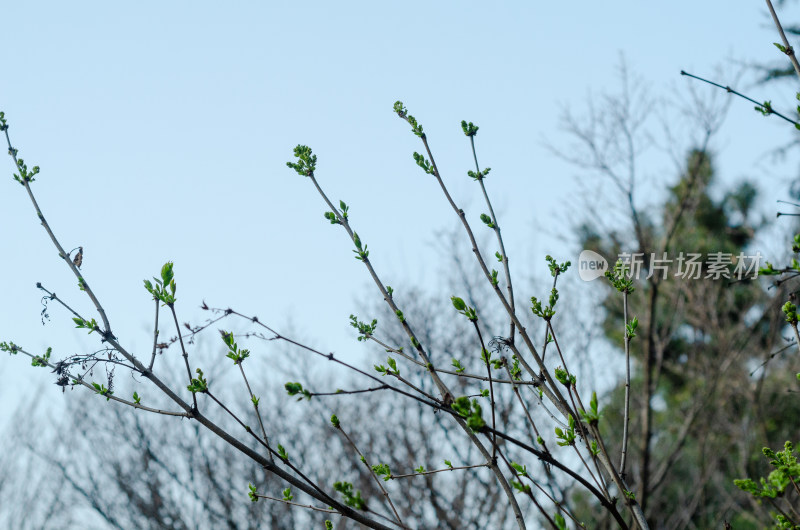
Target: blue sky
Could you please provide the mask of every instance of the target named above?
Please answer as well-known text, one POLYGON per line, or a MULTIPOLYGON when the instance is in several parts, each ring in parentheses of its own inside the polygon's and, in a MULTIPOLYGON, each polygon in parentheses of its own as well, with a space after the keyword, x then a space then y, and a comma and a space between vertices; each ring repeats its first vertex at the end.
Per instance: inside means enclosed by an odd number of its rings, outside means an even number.
MULTIPOLYGON (((607 184, 560 161, 544 144, 568 147, 559 120, 565 107, 579 115, 589 96, 618 87, 617 67, 623 53, 629 67, 658 95, 680 92, 687 82, 680 69, 711 77, 720 65, 731 83, 741 64, 781 58, 771 43, 778 40, 762 2, 682 1, 665 2, 281 2, 14 2, 4 7, 2 43, 6 76, 0 86, 0 105, 11 125, 12 141, 27 162, 43 168, 34 188, 46 216, 66 248, 85 247, 84 273, 108 311, 115 333, 136 352, 149 350, 152 303, 141 284, 169 260, 175 261, 180 319, 197 321, 201 302, 238 309, 284 330, 290 325, 303 338, 325 349, 344 353, 361 351, 348 325, 348 315, 377 295, 344 233, 321 218, 325 208, 311 184, 284 166, 297 143, 309 144, 319 156, 318 179, 333 200, 343 199, 351 206, 351 219, 384 279, 398 291, 413 283, 436 287, 443 253, 434 249, 434 232, 454 227, 454 218, 433 180, 415 166, 410 154, 421 146, 390 109, 401 98, 426 129, 438 163, 454 195, 475 222, 480 211, 476 186, 464 174, 472 167, 468 142, 458 127, 463 118, 481 126, 477 141, 480 165, 493 167, 489 185, 520 279, 532 276, 547 252, 575 258, 578 252, 567 229, 553 220, 578 217, 576 196, 607 184)), ((75 289, 75 279, 59 260, 6 160, 0 183, 0 216, 4 254, 0 292, 0 340, 12 340, 35 351, 54 346, 56 356, 94 348, 94 338, 74 330, 66 312, 51 306, 51 321, 41 326, 39 281, 92 317, 90 302, 75 289)), ((746 102, 736 101, 714 146, 720 174, 731 181, 747 175, 759 181, 769 203, 783 197, 794 166, 769 164, 764 155, 772 144, 787 142, 791 134, 776 120, 759 119, 746 102)), ((60 396, 43 371, 35 373, 25 359, 0 359, 0 373, 10 384, 0 392, 0 418, 9 411, 22 381, 47 382, 46 391, 60 396)), ((666 162, 655 159, 644 171, 656 184, 641 193, 645 203, 661 193, 674 175, 666 162)), ((750 86, 752 97, 792 104, 793 89, 750 86)))

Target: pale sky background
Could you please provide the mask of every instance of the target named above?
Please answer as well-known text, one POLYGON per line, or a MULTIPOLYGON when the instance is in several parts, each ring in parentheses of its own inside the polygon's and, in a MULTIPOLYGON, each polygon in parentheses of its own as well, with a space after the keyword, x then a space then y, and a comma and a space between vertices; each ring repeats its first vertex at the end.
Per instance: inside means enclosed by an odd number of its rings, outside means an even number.
MULTIPOLYGON (((548 253, 574 260, 578 253, 570 228, 553 221, 584 215, 575 196, 609 184, 564 163, 545 147, 545 141, 567 149, 559 119, 565 106, 579 116, 589 95, 618 88, 619 54, 657 96, 685 90, 681 69, 712 78, 721 66, 731 84, 742 63, 781 60, 763 1, 679 0, 667 2, 202 2, 7 2, 0 35, 6 72, 0 85, 0 106, 10 123, 11 140, 27 163, 43 168, 34 185, 42 209, 66 249, 84 246, 84 274, 105 306, 116 336, 145 357, 151 345, 152 301, 141 285, 168 260, 175 261, 180 321, 204 319, 199 305, 232 306, 280 329, 291 327, 318 347, 345 355, 362 352, 347 317, 377 293, 343 231, 322 219, 325 206, 310 183, 285 166, 298 142, 311 146, 319 157, 317 177, 334 202, 343 199, 351 206, 351 218, 383 279, 400 293, 408 285, 437 286, 443 254, 432 247, 435 232, 454 227, 454 216, 433 180, 416 167, 410 154, 422 146, 391 110, 399 98, 422 123, 455 199, 466 208, 476 228, 480 205, 477 186, 465 174, 473 168, 468 143, 458 126, 462 118, 477 123, 479 161, 493 169, 488 181, 519 281, 544 272, 543 257, 548 253)), ((23 189, 12 180, 13 164, 8 157, 0 166, 0 220, 3 258, 0 263, 0 337, 38 352, 53 345, 55 357, 96 348, 96 338, 75 329, 67 313, 51 304, 49 322, 42 326, 39 281, 92 317, 91 307, 37 221, 23 189)), ((757 180, 770 210, 795 175, 796 159, 777 166, 764 155, 770 147, 790 141, 792 131, 776 119, 760 118, 745 101, 736 100, 714 146, 719 174, 727 183, 748 176, 757 180)), ((0 422, 9 416, 28 388, 44 388, 51 399, 63 399, 48 370, 34 370, 24 357, 0 357, 0 422)), ((657 184, 640 189, 641 201, 655 200, 676 176, 664 159, 642 169, 657 184)), ((736 86, 754 97, 793 105, 793 86, 748 86, 747 76, 736 86)))

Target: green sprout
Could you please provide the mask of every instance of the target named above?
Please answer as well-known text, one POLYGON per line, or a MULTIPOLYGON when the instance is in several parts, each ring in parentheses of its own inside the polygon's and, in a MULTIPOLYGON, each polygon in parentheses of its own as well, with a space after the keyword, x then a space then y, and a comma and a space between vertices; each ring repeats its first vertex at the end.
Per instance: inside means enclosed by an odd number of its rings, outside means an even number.
POLYGON ((234 339, 233 333, 229 332, 221 331, 222 338, 229 350, 225 357, 232 359, 235 364, 241 364, 245 358, 249 357, 250 353, 249 349, 240 349, 234 339))
POLYGON ((528 485, 524 485, 521 483, 517 481, 511 481, 512 488, 513 487, 518 491, 525 494, 530 494, 531 492, 531 487, 528 485))
POLYGON ((522 376, 522 372, 520 366, 519 360, 515 355, 512 357, 513 361, 512 366, 508 369, 511 373, 512 379, 520 380, 522 376))
POLYGON ((287 167, 294 169, 300 176, 313 177, 316 168, 317 156, 312 154, 312 150, 310 147, 302 145, 297 145, 294 149, 294 155, 297 159, 297 163, 288 162, 286 163, 287 167))
POLYGON ((365 341, 369 339, 374 333, 377 326, 377 319, 373 319, 371 323, 369 324, 358 320, 356 316, 351 314, 350 316, 351 326, 358 330, 359 334, 358 341, 365 341))
POLYGON ((800 466, 795 455, 792 442, 786 441, 784 445, 784 450, 777 452, 767 447, 762 448, 762 452, 774 469, 769 474, 766 479, 761 477, 758 485, 753 479, 742 479, 734 480, 734 484, 740 489, 757 498, 765 498, 774 499, 785 494, 787 487, 800 481, 800 466))
POLYGON ((771 101, 765 101, 765 102, 754 107, 755 110, 765 116, 768 116, 774 112, 772 106, 771 101))
POLYGON ((250 482, 248 485, 249 489, 248 496, 252 502, 256 502, 258 501, 258 497, 257 488, 253 485, 250 482))
POLYGON ((568 427, 566 431, 565 431, 558 427, 555 427, 555 433, 558 440, 557 443, 560 446, 571 446, 575 444, 576 437, 575 430, 575 420, 571 413, 568 417, 568 427))
POLYGON ((277 447, 278 456, 282 459, 287 462, 289 461, 289 457, 287 452, 285 448, 280 444, 278 444, 277 447))
POLYGON ((412 131, 414 134, 422 139, 426 137, 422 127, 417 121, 414 117, 409 114, 407 109, 401 101, 396 101, 393 107, 394 112, 402 119, 406 120, 412 127, 412 131))
POLYGON ((567 387, 574 386, 577 379, 575 375, 569 374, 566 370, 559 366, 555 370, 555 376, 558 381, 563 385, 567 387))
POLYGON ((355 259, 362 261, 366 261, 370 252, 367 250, 367 246, 368 245, 364 244, 362 249, 362 243, 357 233, 353 231, 353 240, 357 250, 352 250, 356 254, 355 259))
POLYGON ((638 326, 638 318, 634 317, 630 322, 631 323, 626 324, 626 337, 629 339, 636 337, 636 330, 638 326))
POLYGON ((399 371, 397 367, 396 360, 391 357, 387 357, 388 368, 383 365, 374 365, 375 370, 383 375, 399 375, 399 371))
POLYGON ((35 367, 47 367, 52 353, 52 348, 49 346, 43 356, 36 356, 32 358, 31 365, 35 367))
POLYGON ((466 136, 470 137, 474 137, 479 129, 479 127, 470 122, 469 123, 462 119, 461 124, 462 130, 466 136))
POLYGON ((478 172, 477 173, 471 170, 468 170, 467 173, 469 177, 476 181, 481 181, 488 175, 491 170, 492 169, 488 167, 483 170, 478 172))
POLYGON ((426 174, 435 175, 435 171, 431 163, 422 155, 415 151, 413 154, 413 157, 416 163, 426 174))
POLYGON ((297 402, 305 398, 309 400, 312 398, 312 394, 308 391, 304 389, 301 383, 295 382, 288 382, 283 385, 289 396, 299 395, 297 402))
POLYGON ((600 418, 600 414, 598 408, 598 404, 597 395, 594 391, 590 403, 590 409, 587 411, 582 409, 581 413, 583 421, 593 426, 596 426, 600 418))
POLYGON ((99 331, 99 326, 93 317, 90 322, 80 317, 76 317, 72 319, 76 325, 76 328, 84 328, 89 329, 89 335, 94 331, 99 331))
POLYGON ((362 510, 366 510, 366 501, 361 497, 361 493, 357 490, 353 491, 353 485, 348 482, 336 482, 334 485, 334 490, 342 494, 346 505, 356 509, 362 510))
MULTIPOLYGON (((329 220, 331 224, 342 224, 337 215, 336 211, 330 212, 324 212, 324 217, 329 220)), ((349 208, 344 201, 340 200, 340 214, 342 219, 347 220, 348 218, 348 214, 349 208)))
POLYGON ((16 355, 21 348, 12 342, 0 342, 0 351, 7 352, 11 355, 16 355))
POLYGON ((765 266, 759 268, 759 275, 769 276, 773 275, 777 275, 781 274, 781 270, 775 270, 771 262, 765 262, 765 266))
POLYGON ((618 260, 612 270, 607 270, 604 275, 610 282, 614 288, 621 292, 629 294, 634 292, 633 282, 632 278, 627 278, 628 274, 628 267, 620 260, 618 260))
POLYGON ((467 420, 468 427, 474 431, 480 431, 486 424, 482 417, 482 409, 479 403, 475 400, 470 401, 469 397, 463 396, 456 399, 450 407, 463 418, 467 420))
POLYGON ((96 391, 97 395, 98 394, 106 397, 107 401, 110 400, 110 396, 113 395, 113 391, 109 388, 106 388, 104 384, 98 384, 93 382, 92 385, 96 391))
POLYGON ((208 381, 204 377, 202 370, 198 367, 195 372, 198 374, 196 378, 192 378, 190 385, 187 386, 187 389, 194 394, 199 392, 204 393, 208 391, 208 381))
POLYGON ((532 306, 531 307, 533 314, 547 321, 551 320, 556 313, 554 309, 559 297, 557 289, 553 287, 548 301, 549 305, 544 308, 541 301, 536 297, 531 297, 532 306))
POLYGON ((392 476, 390 468, 387 464, 383 463, 373 465, 371 469, 372 469, 375 474, 380 477, 382 476, 384 481, 392 480, 392 476))
POLYGON ((155 285, 148 280, 144 280, 144 284, 146 289, 154 298, 171 307, 173 306, 176 300, 175 296, 176 288, 173 269, 173 262, 166 262, 161 269, 161 279, 153 278, 155 285))
POLYGON ((571 261, 568 261, 558 264, 552 256, 548 255, 545 258, 548 263, 548 267, 550 271, 552 276, 555 277, 561 274, 566 272, 571 265, 571 261))
POLYGON ((24 186, 29 183, 35 180, 34 176, 39 173, 40 169, 39 166, 34 166, 31 171, 28 171, 27 165, 25 164, 23 159, 17 159, 17 167, 19 174, 14 173, 14 179, 22 185, 24 186))
POLYGON ((518 475, 523 476, 528 476, 528 474, 526 466, 522 465, 519 464, 515 462, 511 462, 511 465, 517 473, 518 475))
POLYGON ((457 312, 467 317, 470 322, 477 322, 478 319, 476 310, 474 308, 467 306, 463 299, 455 296, 451 296, 451 301, 453 305, 457 312))
POLYGON ((459 360, 453 358, 451 363, 457 373, 462 373, 465 371, 465 367, 461 364, 459 360))
POLYGON ((785 321, 793 325, 797 325, 798 320, 797 313, 797 308, 792 302, 788 301, 782 306, 782 310, 786 316, 785 321))

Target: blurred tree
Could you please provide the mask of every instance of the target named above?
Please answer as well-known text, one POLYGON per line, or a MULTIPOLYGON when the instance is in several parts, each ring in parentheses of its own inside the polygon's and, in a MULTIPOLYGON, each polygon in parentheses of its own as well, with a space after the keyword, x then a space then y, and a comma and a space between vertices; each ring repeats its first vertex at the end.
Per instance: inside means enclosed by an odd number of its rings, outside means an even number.
MULTIPOLYGON (((734 271, 738 264, 753 268, 757 249, 753 244, 756 231, 764 225, 754 219, 756 187, 745 181, 714 200, 712 158, 706 149, 693 149, 687 157, 684 170, 677 183, 669 188, 663 205, 637 214, 639 230, 631 235, 619 232, 601 235, 587 223, 580 230, 582 246, 614 260, 621 255, 641 254, 641 277, 627 303, 640 322, 640 331, 632 351, 636 363, 632 383, 633 411, 630 430, 639 438, 632 448, 630 475, 652 528, 717 528, 726 520, 735 522, 734 528, 746 528, 760 519, 752 514, 756 507, 731 481, 764 466, 753 458, 764 444, 781 445, 784 439, 797 437, 796 413, 800 413, 799 403, 785 398, 790 379, 786 377, 787 359, 769 357, 785 344, 780 333, 786 329, 780 310, 786 286, 768 294, 764 281, 749 281, 754 269, 739 282, 734 271), (725 265, 725 276, 716 276, 713 270, 715 258, 725 265), (694 273, 689 264, 693 253, 699 266, 694 273)), ((603 325, 608 339, 616 345, 623 341, 622 305, 617 291, 609 289, 602 302, 606 317, 603 325)), ((619 439, 611 429, 623 422, 624 384, 610 392, 605 424, 609 438, 619 439)), ((586 518, 601 521, 610 529, 614 525, 597 511, 586 518)))
MULTIPOLYGON (((70 527, 159 529, 226 528, 231 530, 264 528, 289 529, 323 524, 324 515, 309 511, 292 510, 289 505, 277 503, 269 508, 249 501, 245 492, 248 480, 277 497, 287 485, 251 461, 240 458, 236 450, 218 438, 205 436, 199 424, 192 422, 175 423, 174 418, 131 411, 114 403, 96 410, 97 396, 77 391, 66 403, 66 413, 52 419, 52 429, 45 433, 31 432, 25 418, 34 413, 48 414, 46 410, 27 404, 21 406, 12 423, 18 426, 11 437, 3 441, 4 449, 0 455, 0 465, 15 482, 13 486, 0 483, 4 507, 17 506, 18 510, 0 510, 0 526, 4 528, 59 529, 70 527), (44 498, 58 500, 49 519, 33 508, 44 498), (35 521, 26 525, 26 517, 35 521)), ((324 458, 315 440, 326 440, 332 434, 326 417, 311 409, 306 410, 301 421, 279 412, 288 400, 287 396, 268 394, 263 399, 264 418, 279 435, 282 443, 299 459, 319 469, 322 481, 332 483, 340 468, 335 465, 339 460, 324 458)), ((272 354, 268 363, 260 362, 277 386, 279 373, 285 377, 297 376, 290 371, 305 366, 302 360, 292 364, 280 361, 286 355, 272 354)), ((231 395, 231 402, 246 412, 249 402, 231 395)), ((213 357, 206 347, 197 349, 198 359, 213 357)), ((296 492, 298 502, 311 500, 296 492)), ((231 379, 231 373, 220 376, 220 382, 231 379)), ((341 448, 329 441, 331 452, 341 448)), ((216 419, 223 425, 227 421, 221 416, 216 419)))
MULTIPOLYGON (((8 527, 56 529, 80 523, 98 528, 168 528, 291 529, 322 524, 325 516, 279 504, 269 508, 249 502, 243 492, 244 477, 266 493, 277 495, 287 486, 248 460, 242 460, 226 442, 205 436, 195 423, 182 421, 177 431, 171 418, 130 412, 119 406, 93 408, 97 396, 77 394, 67 401, 68 413, 54 420, 53 431, 46 436, 25 429, 24 417, 33 413, 29 404, 19 410, 15 422, 19 427, 0 455, 0 468, 16 481, 14 488, 0 486, 0 494, 20 510, 4 511, 8 527), (58 498, 63 502, 53 514, 25 515, 41 496, 58 498), (27 461, 25 470, 10 467, 27 461), (26 517, 36 519, 27 525, 26 517)), ((348 398, 322 397, 309 403, 298 403, 284 394, 264 396, 264 419, 290 454, 314 472, 320 483, 331 484, 344 477, 358 488, 365 499, 379 499, 382 494, 363 465, 355 459, 347 441, 331 429, 328 417, 334 411, 352 432, 350 436, 365 455, 377 455, 398 474, 411 473, 421 466, 427 469, 441 468, 446 460, 454 466, 467 466, 478 458, 473 446, 454 434, 443 414, 431 415, 424 405, 386 401, 371 393, 348 398)), ((402 517, 422 528, 515 528, 513 513, 501 500, 485 468, 476 468, 460 474, 438 473, 403 479, 403 493, 393 500, 402 517)), ((407 294, 408 317, 426 323, 417 334, 430 345, 432 360, 445 366, 454 358, 462 359, 466 369, 480 369, 479 358, 463 356, 473 348, 465 324, 453 318, 442 298, 418 290, 407 294)), ((358 387, 358 380, 347 373, 315 372, 299 352, 273 351, 260 370, 269 371, 272 384, 303 377, 309 387, 358 387)), ((485 301, 490 293, 472 276, 461 274, 450 282, 471 293, 471 302, 485 301)), ((403 342, 402 329, 380 305, 371 308, 387 323, 384 339, 391 343, 403 342)), ((565 489, 556 481, 548 465, 540 465, 541 483, 553 498, 566 500, 565 489)), ((505 392, 496 411, 507 422, 513 408, 514 393, 505 392)), ((429 392, 431 384, 422 372, 406 374, 411 383, 429 392)), ((196 351, 210 365, 213 353, 201 345, 196 351)), ((464 267, 463 256, 451 255, 453 267, 464 267)), ((453 376, 453 387, 466 392, 467 384, 453 376)), ((295 492, 296 502, 311 502, 301 493, 295 492)), ((220 375, 217 383, 223 387, 229 374, 220 375)), ((246 411, 247 403, 239 399, 238 407, 246 411)), ((525 404, 536 407, 529 397, 525 404)), ((531 435, 523 429, 518 434, 531 435)))

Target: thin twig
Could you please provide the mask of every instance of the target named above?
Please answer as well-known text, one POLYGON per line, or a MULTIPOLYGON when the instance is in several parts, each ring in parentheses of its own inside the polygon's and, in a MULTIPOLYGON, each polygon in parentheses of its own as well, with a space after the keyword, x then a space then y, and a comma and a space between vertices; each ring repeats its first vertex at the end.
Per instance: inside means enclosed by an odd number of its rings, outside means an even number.
MULTIPOLYGON (((434 366, 410 325, 405 318, 401 318, 401 325, 422 359, 428 368, 431 378, 439 391, 444 402, 449 403, 454 399, 449 389, 439 377, 434 366)), ((372 278, 392 312, 398 316, 403 314, 387 290, 384 283, 380 280, 366 253, 358 257, 366 267, 372 278)), ((350 225, 347 217, 336 208, 321 188, 312 171, 308 176, 323 199, 336 216, 339 222, 345 230, 355 245, 356 235, 350 225)))
POLYGON ((78 318, 85 320, 83 317, 62 300, 53 292, 51 292, 47 289, 40 283, 37 283, 36 286, 41 290, 47 293, 49 295, 48 299, 56 301, 78 318))
MULTIPOLYGON (((210 391, 207 389, 203 392, 211 399, 231 417, 253 438, 268 451, 271 457, 269 463, 272 468, 277 469, 272 458, 273 455, 278 457, 282 463, 288 467, 293 471, 311 488, 324 497, 330 498, 324 490, 306 475, 287 458, 283 458, 278 452, 271 448, 267 442, 263 440, 231 410, 223 403, 210 391)), ((304 489, 305 493, 310 493, 308 490, 304 489)), ((291 483, 297 485, 296 481, 291 483)), ((304 487, 306 485, 301 483, 304 487)))
MULTIPOLYGON (((255 336, 264 340, 281 340, 340 365, 347 369, 355 372, 372 380, 380 385, 386 385, 383 381, 377 377, 336 357, 333 353, 324 353, 290 338, 282 335, 269 326, 260 321, 257 317, 249 317, 230 308, 226 309, 210 308, 211 311, 218 312, 224 312, 226 316, 233 315, 248 320, 256 325, 265 329, 274 336, 270 338, 259 335, 255 336)), ((391 385, 387 385, 389 390, 393 391, 431 407, 441 410, 446 410, 451 413, 455 414, 449 406, 446 406, 438 400, 428 400, 407 392, 400 388, 395 387, 391 385)))
POLYGON ((391 499, 389 494, 384 487, 382 483, 383 481, 379 478, 366 458, 344 429, 342 428, 340 423, 338 422, 334 425, 337 430, 339 430, 359 456, 361 461, 366 467, 371 477, 373 478, 392 511, 398 524, 403 528, 408 528, 403 522, 394 504, 391 499))
POLYGON ((619 469, 620 475, 624 478, 626 474, 627 449, 629 434, 630 406, 630 384, 631 378, 630 347, 630 338, 627 332, 628 314, 628 293, 626 289, 623 292, 623 324, 625 335, 624 345, 626 361, 625 397, 622 441, 621 458, 619 469))
POLYGON ((776 351, 769 354, 766 360, 759 365, 752 371, 748 375, 752 377, 755 373, 755 372, 764 367, 775 357, 793 347, 798 346, 799 343, 797 341, 793 341, 776 351))
POLYGON ((725 86, 681 70, 681 74, 715 86, 755 104, 766 114, 773 114, 796 126, 800 126, 800 123, 799 123, 776 111, 769 105, 755 100, 735 90, 728 86, 725 86))
MULTIPOLYGON (((496 431, 496 417, 494 392, 489 355, 490 355, 485 345, 478 323, 477 319, 472 322, 476 331, 482 349, 481 350, 485 363, 489 380, 490 394, 490 402, 492 418, 492 429, 496 431)), ((493 434, 492 443, 492 462, 496 464, 497 444, 496 436, 493 434)))
MULTIPOLYGON (((72 385, 80 385, 88 389, 93 393, 105 397, 109 400, 118 402, 132 407, 138 409, 162 415, 185 417, 191 417, 187 412, 170 411, 148 407, 139 403, 120 398, 110 393, 102 394, 92 385, 84 381, 82 377, 70 377, 72 385)), ((59 369, 59 363, 54 364, 46 360, 42 357, 33 354, 20 347, 15 347, 13 352, 18 352, 24 354, 32 359, 36 359, 40 367, 42 362, 48 367, 53 368, 54 372, 59 369)))
MULTIPOLYGON (((240 361, 236 363, 240 367, 240 371, 245 383, 252 403, 255 411, 255 413, 265 442, 268 448, 269 446, 269 439, 266 433, 265 429, 259 409, 258 405, 258 401, 254 395, 249 384, 249 382, 244 372, 243 367, 243 363, 240 361)), ((271 461, 273 459, 272 452, 268 452, 271 461)))
MULTIPOLYGON (((497 436, 529 452, 568 475, 585 487, 590 493, 596 497, 599 501, 612 515, 622 528, 628 527, 624 520, 612 502, 592 484, 579 474, 552 457, 550 453, 538 450, 500 431, 497 431, 497 436)), ((489 430, 488 426, 483 429, 489 430)))
MULTIPOLYGON (((558 528, 550 513, 544 509, 532 492, 529 488, 523 488, 522 490, 528 497, 535 506, 541 515, 547 520, 551 527, 557 530, 558 528)), ((521 485, 521 477, 519 473, 501 450, 498 450, 498 454, 507 468, 521 485)))
MULTIPOLYGON (((478 163, 475 146, 474 138, 474 134, 469 135, 474 160, 476 168, 476 175, 481 176, 478 180, 486 202, 490 214, 493 227, 500 249, 506 280, 508 295, 512 312, 515 312, 515 302, 509 264, 509 259, 506 252, 498 220, 495 214, 484 183, 484 178, 478 163)), ((510 331, 508 339, 510 342, 514 342, 515 334, 515 325, 513 319, 510 319, 510 331)))
POLYGON ((406 478, 419 476, 430 475, 445 472, 461 470, 465 470, 477 468, 489 467, 489 464, 485 463, 480 464, 465 466, 456 466, 434 470, 404 474, 391 474, 389 478, 392 479, 406 478))
MULTIPOLYGON (((188 359, 188 353, 186 350, 182 337, 180 326, 177 317, 173 302, 172 304, 168 304, 173 316, 182 352, 183 359, 184 359, 188 377, 188 381, 191 385, 192 379, 192 375, 188 359)), ((192 392, 192 396, 194 407, 194 409, 197 409, 197 402, 196 393, 192 392)))
POLYGON ((793 48, 790 44, 787 38, 773 6, 771 0, 766 0, 766 2, 774 22, 778 30, 784 45, 784 52, 789 58, 799 78, 800 78, 800 64, 797 59, 793 48))
POLYGON ((256 497, 279 502, 289 505, 300 507, 304 508, 325 513, 337 514, 341 513, 337 510, 335 510, 324 508, 316 507, 311 505, 303 504, 298 503, 284 499, 269 496, 255 493, 255 497, 256 497))
MULTIPOLYGON (((424 363, 412 357, 401 350, 390 346, 386 344, 372 335, 367 334, 365 337, 377 343, 388 352, 396 354, 418 366, 425 367, 424 363)), ((473 379, 484 381, 488 381, 489 377, 481 375, 437 368, 437 373, 453 375, 464 378, 473 379)), ((497 384, 526 385, 539 385, 540 383, 533 381, 519 381, 511 379, 506 380, 493 378, 493 382, 497 384)))
POLYGON ((158 344, 159 326, 159 315, 160 301, 154 296, 155 306, 155 319, 153 336, 153 349, 151 355, 151 360, 148 366, 148 371, 151 371, 153 368, 156 356, 157 348, 158 344))
MULTIPOLYGON (((102 320, 104 325, 104 330, 101 331, 104 337, 113 337, 110 324, 104 309, 88 284, 83 277, 81 272, 69 257, 56 237, 49 224, 46 220, 34 196, 28 180, 20 178, 21 183, 25 188, 32 203, 39 219, 59 253, 59 257, 63 259, 70 269, 78 279, 79 283, 92 301, 102 320)), ((9 127, 6 124, 3 128, 7 142, 9 155, 11 156, 14 162, 15 167, 19 172, 19 161, 17 157, 18 150, 12 147, 8 131, 9 127)))
MULTIPOLYGON (((518 388, 514 385, 512 389, 523 410, 528 421, 532 428, 537 441, 538 443, 541 439, 541 444, 543 447, 545 452, 549 454, 549 450, 544 442, 545 442, 540 433, 533 419, 527 406, 522 398, 518 388)), ((510 379, 512 378, 510 370, 506 361, 504 365, 510 379)), ((545 465, 546 471, 549 477, 550 473, 549 468, 545 465)))
MULTIPOLYGON (((480 251, 474 234, 463 210, 456 205, 445 184, 431 151, 426 134, 420 136, 430 161, 433 173, 448 202, 461 221, 472 246, 473 253, 486 278, 509 316, 515 324, 526 346, 544 375, 547 371, 531 338, 511 307, 506 297, 497 285, 492 282, 492 276, 480 251)), ((548 393, 548 398, 559 408, 563 415, 567 418, 569 406, 558 388, 554 386, 550 388, 543 384, 543 390, 548 393)), ((528 364, 523 362, 523 365, 532 377, 537 377, 528 364)), ((402 119, 408 121, 408 114, 399 114, 402 119)))

